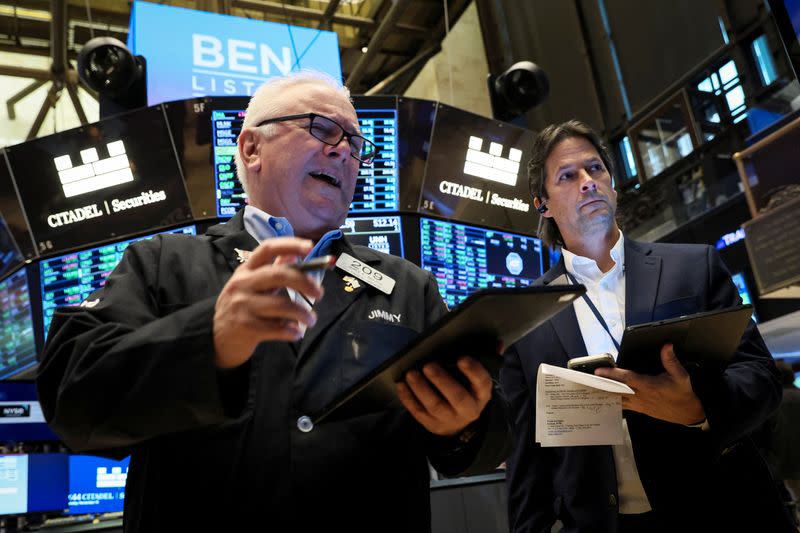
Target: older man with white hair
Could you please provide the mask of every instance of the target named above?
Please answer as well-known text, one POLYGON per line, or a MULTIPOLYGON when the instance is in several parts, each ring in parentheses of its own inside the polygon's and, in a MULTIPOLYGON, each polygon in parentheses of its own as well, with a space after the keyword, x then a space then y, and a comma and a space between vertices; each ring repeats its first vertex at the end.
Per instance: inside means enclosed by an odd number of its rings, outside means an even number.
POLYGON ((319 74, 305 73, 269 81, 252 96, 238 142, 237 169, 250 203, 227 223, 214 226, 202 237, 164 235, 130 246, 104 288, 90 296, 95 305, 63 308, 55 313, 38 380, 40 398, 49 423, 73 450, 132 456, 126 490, 125 532, 225 530, 258 524, 258 530, 318 531, 342 527, 348 531, 425 531, 430 529, 428 460, 441 472, 453 474, 491 468, 500 463, 508 425, 487 371, 472 357, 460 357, 458 367, 469 383, 465 386, 435 363, 408 374, 397 390, 405 409, 380 410, 314 426, 307 417, 405 345, 412 337, 446 313, 433 276, 404 260, 350 244, 339 229, 351 203, 360 162, 370 162, 376 149, 360 132, 347 89, 319 74), (394 289, 383 292, 339 269, 315 276, 291 267, 291 262, 328 255, 352 257, 395 281, 394 289))

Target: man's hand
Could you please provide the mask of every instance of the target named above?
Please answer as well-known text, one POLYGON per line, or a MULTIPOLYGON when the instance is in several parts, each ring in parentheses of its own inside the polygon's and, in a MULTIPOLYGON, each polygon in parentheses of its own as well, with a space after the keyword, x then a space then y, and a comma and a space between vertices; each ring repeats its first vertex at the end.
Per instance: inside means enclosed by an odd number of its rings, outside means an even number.
POLYGON ((705 421, 705 413, 699 399, 693 391, 689 375, 675 355, 672 344, 666 344, 662 347, 660 356, 665 372, 655 376, 645 375, 618 368, 603 368, 595 370, 594 374, 625 383, 635 391, 634 395, 622 395, 622 408, 642 413, 655 418, 678 424, 690 425, 705 421))
POLYGON ((457 362, 457 368, 468 378, 470 386, 466 388, 439 365, 435 363, 429 363, 424 366, 421 373, 414 369, 407 373, 404 382, 398 383, 397 388, 398 396, 404 406, 419 423, 431 433, 442 436, 452 436, 457 434, 478 418, 492 396, 492 382, 490 374, 478 361, 470 357, 461 357, 457 362))
POLYGON ((234 368, 247 361, 261 341, 295 341, 301 336, 300 323, 312 327, 316 321, 316 314, 302 305, 291 301, 284 289, 290 288, 312 298, 319 299, 323 293, 321 286, 299 270, 291 268, 288 264, 308 254, 312 247, 311 241, 292 237, 282 237, 265 240, 255 249, 247 261, 238 268, 223 288, 216 302, 213 323, 214 346, 216 351, 215 363, 218 368, 234 368))

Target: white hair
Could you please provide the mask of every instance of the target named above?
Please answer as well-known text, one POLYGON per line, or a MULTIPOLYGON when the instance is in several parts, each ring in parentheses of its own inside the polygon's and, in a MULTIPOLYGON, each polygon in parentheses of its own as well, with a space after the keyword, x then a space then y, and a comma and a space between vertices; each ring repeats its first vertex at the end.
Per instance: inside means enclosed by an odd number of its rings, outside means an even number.
MULTIPOLYGON (((328 74, 315 70, 305 69, 280 77, 270 78, 257 89, 250 99, 245 115, 242 131, 269 118, 280 116, 283 112, 283 103, 276 97, 282 92, 295 86, 308 84, 332 88, 342 94, 346 99, 350 100, 350 90, 328 74)), ((237 174, 245 192, 248 193, 248 186, 246 168, 241 158, 237 147, 234 156, 237 174)), ((271 135, 275 126, 274 124, 264 125, 262 131, 265 136, 271 135)))

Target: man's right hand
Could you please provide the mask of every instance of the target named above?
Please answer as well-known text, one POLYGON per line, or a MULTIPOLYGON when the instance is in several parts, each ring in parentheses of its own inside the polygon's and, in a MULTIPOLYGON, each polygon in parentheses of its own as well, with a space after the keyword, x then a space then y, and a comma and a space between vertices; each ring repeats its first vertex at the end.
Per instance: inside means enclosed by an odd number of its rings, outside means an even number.
POLYGON ((288 265, 309 253, 313 245, 312 241, 291 237, 279 237, 266 240, 255 249, 246 262, 237 268, 222 290, 216 302, 213 324, 215 363, 218 368, 234 368, 247 361, 259 343, 265 341, 296 341, 301 335, 300 323, 310 327, 316 322, 315 312, 291 300, 284 289, 290 288, 311 298, 320 299, 323 293, 321 286, 305 274, 288 265))

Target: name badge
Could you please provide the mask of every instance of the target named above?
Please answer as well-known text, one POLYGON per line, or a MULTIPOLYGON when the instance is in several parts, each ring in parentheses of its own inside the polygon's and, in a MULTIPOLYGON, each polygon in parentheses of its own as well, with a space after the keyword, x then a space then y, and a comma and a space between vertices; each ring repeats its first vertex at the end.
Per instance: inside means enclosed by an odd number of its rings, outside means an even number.
POLYGON ((346 253, 342 253, 339 257, 336 263, 337 267, 388 295, 392 292, 396 282, 394 279, 367 265, 346 253))

